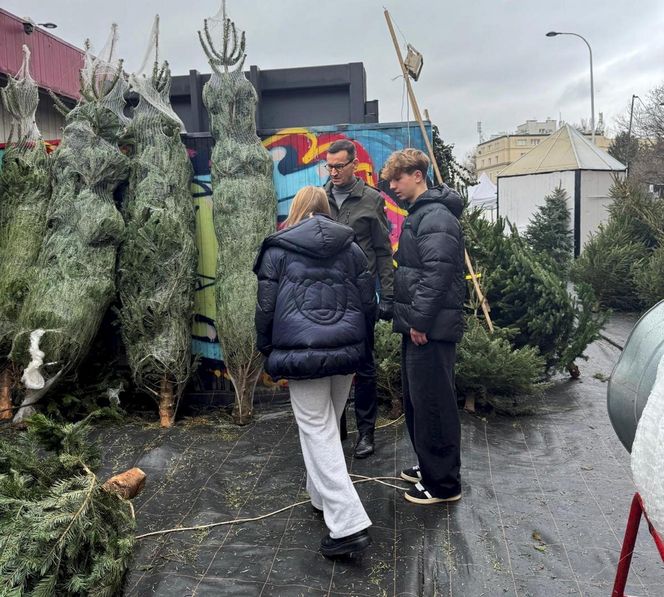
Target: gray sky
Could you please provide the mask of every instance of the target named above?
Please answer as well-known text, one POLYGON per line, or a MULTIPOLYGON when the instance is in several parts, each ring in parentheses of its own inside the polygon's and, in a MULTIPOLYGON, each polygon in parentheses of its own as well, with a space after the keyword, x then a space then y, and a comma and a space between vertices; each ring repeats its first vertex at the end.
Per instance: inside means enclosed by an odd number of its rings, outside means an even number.
MULTIPOLYGON (((551 30, 575 32, 584 36, 593 49, 596 120, 603 111, 606 124, 615 130, 615 117, 627 109, 633 92, 644 97, 649 89, 664 82, 664 5, 661 0, 436 0, 339 0, 324 2, 297 0, 228 0, 228 14, 247 35, 247 64, 266 69, 363 61, 367 73, 368 99, 378 99, 381 122, 405 120, 407 113, 403 98, 403 82, 383 14, 383 6, 391 12, 403 48, 407 40, 424 55, 424 70, 414 89, 421 108, 427 108, 446 142, 454 144, 458 159, 477 143, 476 122, 481 119, 486 137, 501 131, 511 131, 527 119, 552 117, 574 123, 590 116, 589 52, 582 40, 570 36, 544 37, 551 30)), ((2 8, 20 16, 29 16, 37 22, 52 21, 59 25, 54 34, 80 47, 87 36, 98 50, 104 45, 111 22, 119 23, 120 51, 128 71, 139 67, 155 12, 161 17, 161 55, 170 62, 173 74, 186 74, 190 68, 210 72, 196 34, 204 18, 218 12, 220 0, 2 0, 2 8)))

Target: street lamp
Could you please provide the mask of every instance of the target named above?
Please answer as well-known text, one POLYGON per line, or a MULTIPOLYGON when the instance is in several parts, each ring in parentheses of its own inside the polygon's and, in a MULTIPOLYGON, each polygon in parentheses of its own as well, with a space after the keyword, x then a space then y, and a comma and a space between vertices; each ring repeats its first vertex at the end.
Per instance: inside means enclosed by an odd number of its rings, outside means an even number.
POLYGON ((591 47, 587 40, 582 36, 578 34, 569 32, 559 32, 551 31, 545 34, 548 37, 554 37, 560 35, 570 35, 578 37, 586 43, 590 54, 590 82, 591 104, 591 116, 592 142, 595 143, 595 131, 594 108, 594 91, 593 74, 592 51, 591 47))

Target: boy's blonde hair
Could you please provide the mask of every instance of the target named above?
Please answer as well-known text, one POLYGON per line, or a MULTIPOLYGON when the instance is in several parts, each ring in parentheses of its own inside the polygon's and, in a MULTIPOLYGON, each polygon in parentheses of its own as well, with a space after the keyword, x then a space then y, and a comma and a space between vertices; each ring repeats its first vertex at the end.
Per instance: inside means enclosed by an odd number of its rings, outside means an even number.
POLYGON ((327 194, 322 188, 313 186, 306 186, 299 190, 293 199, 290 208, 288 217, 284 223, 284 227, 288 227, 294 225, 314 213, 322 213, 330 216, 331 214, 327 194))
POLYGON ((422 151, 412 148, 408 148, 403 150, 393 152, 386 161, 381 172, 381 178, 388 182, 396 178, 405 173, 410 175, 419 170, 426 181, 427 172, 430 164, 430 158, 422 151))

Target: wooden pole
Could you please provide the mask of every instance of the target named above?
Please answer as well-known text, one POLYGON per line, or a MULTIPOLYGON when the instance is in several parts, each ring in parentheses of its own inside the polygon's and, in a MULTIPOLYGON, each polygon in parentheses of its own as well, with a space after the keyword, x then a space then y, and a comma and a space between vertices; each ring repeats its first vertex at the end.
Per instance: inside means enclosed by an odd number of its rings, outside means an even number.
MULTIPOLYGON (((412 88, 409 75, 406 69, 398 42, 388 10, 386 8, 384 13, 402 72, 406 85, 410 101, 428 151, 438 184, 443 184, 443 179, 434 154, 433 149, 428 137, 415 95, 412 88)), ((474 289, 478 298, 488 326, 492 334, 494 330, 489 311, 490 310, 487 299, 483 294, 469 256, 468 252, 464 250, 465 263, 470 275, 474 289)))
POLYGON ((13 385, 11 372, 8 365, 0 374, 0 420, 9 420, 13 418, 13 411, 11 398, 12 386, 13 385))

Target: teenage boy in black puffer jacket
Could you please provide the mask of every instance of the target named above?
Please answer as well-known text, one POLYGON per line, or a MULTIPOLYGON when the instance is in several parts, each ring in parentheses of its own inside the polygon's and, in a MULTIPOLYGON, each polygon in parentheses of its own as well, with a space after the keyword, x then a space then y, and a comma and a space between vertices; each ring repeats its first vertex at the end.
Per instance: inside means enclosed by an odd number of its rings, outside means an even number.
POLYGON ((430 159, 422 152, 413 148, 391 154, 381 173, 397 196, 408 203, 408 215, 403 224, 395 259, 397 266, 394 283, 395 291, 393 329, 402 335, 402 375, 404 408, 408 430, 419 464, 401 472, 401 477, 415 485, 405 493, 406 500, 420 504, 458 501, 461 497, 460 472, 460 422, 457 408, 454 377, 456 346, 463 334, 463 306, 465 295, 464 264, 464 242, 459 218, 463 208, 463 201, 457 193, 444 185, 428 189, 425 181, 430 159))

